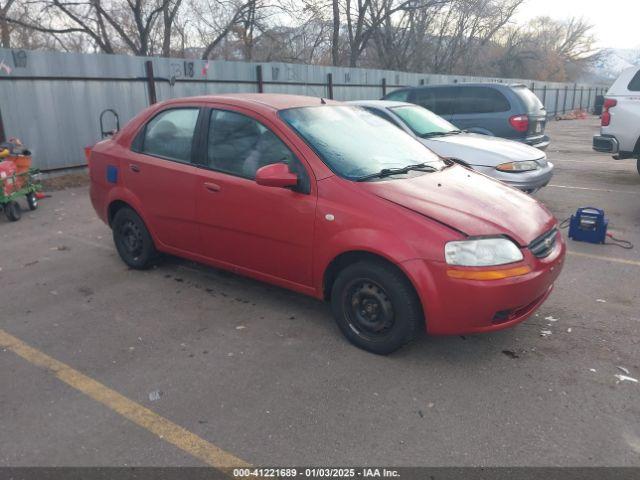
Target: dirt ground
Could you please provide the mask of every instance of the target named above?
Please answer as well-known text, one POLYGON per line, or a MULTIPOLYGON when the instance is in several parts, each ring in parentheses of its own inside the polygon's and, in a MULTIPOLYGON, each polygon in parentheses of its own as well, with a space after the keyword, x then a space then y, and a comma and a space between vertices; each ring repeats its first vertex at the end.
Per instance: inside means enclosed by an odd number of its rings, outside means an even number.
POLYGON ((88 170, 81 170, 79 171, 66 171, 55 174, 43 174, 40 182, 42 185, 44 190, 49 192, 62 190, 72 188, 88 186, 89 182, 88 170))

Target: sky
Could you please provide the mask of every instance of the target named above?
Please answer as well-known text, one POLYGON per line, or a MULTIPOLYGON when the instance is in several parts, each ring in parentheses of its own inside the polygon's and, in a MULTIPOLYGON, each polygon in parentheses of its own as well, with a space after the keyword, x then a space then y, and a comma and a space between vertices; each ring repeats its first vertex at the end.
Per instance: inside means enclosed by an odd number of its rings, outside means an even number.
POLYGON ((573 16, 582 17, 594 26, 593 32, 598 40, 597 48, 640 48, 640 26, 638 22, 640 15, 640 0, 526 0, 521 8, 516 20, 524 22, 537 16, 546 15, 556 19, 562 19, 573 16))

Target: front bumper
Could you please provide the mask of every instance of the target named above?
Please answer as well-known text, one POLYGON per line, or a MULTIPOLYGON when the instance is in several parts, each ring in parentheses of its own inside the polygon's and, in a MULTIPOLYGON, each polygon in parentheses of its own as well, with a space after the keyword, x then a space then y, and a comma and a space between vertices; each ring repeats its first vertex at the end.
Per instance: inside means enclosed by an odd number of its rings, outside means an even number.
POLYGON ((550 143, 550 137, 546 135, 542 135, 540 136, 523 138, 521 141, 526 144, 544 151, 549 145, 550 143))
POLYGON ((534 192, 547 185, 550 181, 553 175, 554 166, 553 163, 547 161, 547 165, 534 171, 524 172, 504 172, 497 170, 493 167, 485 166, 472 166, 473 169, 484 174, 509 185, 525 192, 530 193, 534 192))
POLYGON ((404 263, 403 267, 412 279, 423 305, 427 333, 437 335, 452 335, 480 333, 501 330, 522 322, 535 312, 551 293, 554 283, 561 271, 567 247, 559 232, 556 244, 550 255, 544 258, 537 258, 527 249, 522 250, 525 257, 523 261, 531 267, 531 272, 521 276, 497 280, 475 280, 455 279, 447 276, 447 265, 443 262, 426 262, 422 260, 412 260, 404 263))

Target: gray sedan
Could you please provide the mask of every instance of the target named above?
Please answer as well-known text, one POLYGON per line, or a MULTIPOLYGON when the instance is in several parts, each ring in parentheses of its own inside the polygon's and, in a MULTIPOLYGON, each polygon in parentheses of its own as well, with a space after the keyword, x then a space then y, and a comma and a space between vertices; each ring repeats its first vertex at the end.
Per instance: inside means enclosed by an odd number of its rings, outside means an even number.
POLYGON ((452 124, 422 107, 410 103, 379 100, 355 101, 349 103, 360 106, 380 117, 386 119, 417 139, 431 150, 442 157, 454 160, 471 168, 526 192, 531 193, 547 185, 552 177, 554 165, 548 161, 544 152, 519 142, 459 130, 452 124))

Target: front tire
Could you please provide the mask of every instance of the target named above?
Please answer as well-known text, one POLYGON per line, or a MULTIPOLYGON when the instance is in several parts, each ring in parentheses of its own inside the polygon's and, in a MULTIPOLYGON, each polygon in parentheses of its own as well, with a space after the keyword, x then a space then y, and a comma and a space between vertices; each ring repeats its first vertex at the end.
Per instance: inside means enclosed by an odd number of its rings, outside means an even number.
POLYGON ((392 353, 417 337, 420 332, 424 330, 424 317, 419 299, 411 284, 401 271, 391 265, 375 261, 361 261, 348 266, 340 272, 333 285, 331 295, 332 310, 338 326, 349 341, 358 347, 373 353, 384 355, 392 353))
POLYGON ((35 193, 34 192, 30 192, 30 193, 26 195, 28 205, 30 210, 36 210, 38 207, 38 199, 35 193))
POLYGON ((114 218, 112 223, 113 237, 116 248, 122 260, 130 267, 134 269, 147 269, 153 265, 158 256, 151 236, 143 221, 137 213, 129 207, 119 209, 114 218))
POLYGON ((5 208, 5 214, 8 220, 13 222, 21 220, 21 208, 18 202, 12 201, 5 205, 4 210, 5 208))
POLYGON ((637 169, 639 175, 640 173, 640 156, 637 160, 637 169))

